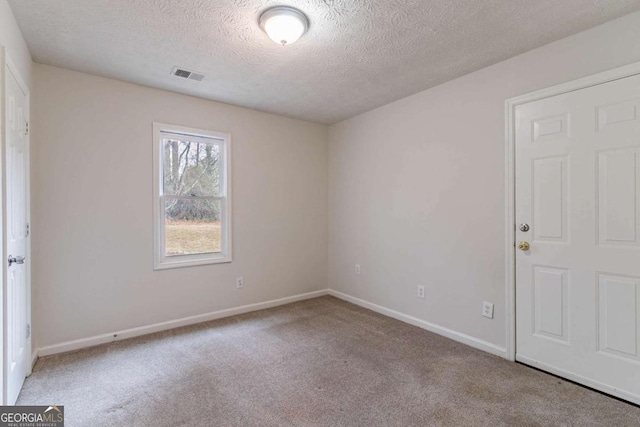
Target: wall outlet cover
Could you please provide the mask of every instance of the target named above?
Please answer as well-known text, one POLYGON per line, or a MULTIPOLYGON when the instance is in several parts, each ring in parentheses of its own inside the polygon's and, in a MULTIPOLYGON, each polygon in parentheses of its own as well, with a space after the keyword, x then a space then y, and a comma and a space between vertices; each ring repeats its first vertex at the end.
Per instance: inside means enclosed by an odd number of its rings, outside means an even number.
POLYGON ((358 264, 356 264, 355 267, 355 274, 360 275, 361 273, 361 266, 358 264))
POLYGON ((488 318, 493 319, 494 311, 494 305, 495 304, 484 301, 483 304, 482 314, 483 316, 488 318))
POLYGON ((244 287, 243 277, 237 277, 236 280, 236 287, 239 289, 244 287))
POLYGON ((425 287, 421 285, 419 285, 417 289, 417 294, 418 298, 420 298, 424 299, 425 297, 425 287))

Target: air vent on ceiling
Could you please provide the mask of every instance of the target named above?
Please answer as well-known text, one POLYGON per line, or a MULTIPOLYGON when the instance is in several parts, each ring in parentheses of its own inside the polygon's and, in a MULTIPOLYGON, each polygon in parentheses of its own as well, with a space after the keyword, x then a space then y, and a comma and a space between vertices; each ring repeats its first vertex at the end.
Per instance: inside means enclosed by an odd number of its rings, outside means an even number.
POLYGON ((177 67, 174 67, 174 68, 171 73, 173 75, 179 77, 197 81, 201 81, 206 77, 202 74, 191 71, 177 67))

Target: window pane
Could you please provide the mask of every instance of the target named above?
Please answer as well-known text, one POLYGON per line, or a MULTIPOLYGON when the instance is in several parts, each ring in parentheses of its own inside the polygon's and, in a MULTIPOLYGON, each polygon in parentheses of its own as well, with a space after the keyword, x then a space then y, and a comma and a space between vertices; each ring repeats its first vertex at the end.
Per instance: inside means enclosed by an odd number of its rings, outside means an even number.
POLYGON ((221 201, 175 199, 168 196, 165 201, 165 256, 173 256, 208 253, 221 253, 221 230, 220 225, 221 201))
POLYGON ((220 148, 218 144, 189 141, 186 136, 184 140, 171 139, 167 138, 163 140, 163 159, 164 195, 201 196, 220 196, 220 165, 222 160, 220 154, 220 148))

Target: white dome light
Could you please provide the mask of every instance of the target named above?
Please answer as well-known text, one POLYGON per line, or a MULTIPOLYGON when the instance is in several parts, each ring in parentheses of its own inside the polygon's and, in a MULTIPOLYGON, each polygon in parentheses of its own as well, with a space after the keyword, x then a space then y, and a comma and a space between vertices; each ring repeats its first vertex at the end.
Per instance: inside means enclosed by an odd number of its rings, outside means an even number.
POLYGON ((291 7, 279 6, 266 10, 260 17, 260 26, 273 41, 284 46, 295 42, 307 31, 309 24, 307 17, 300 11, 291 7))

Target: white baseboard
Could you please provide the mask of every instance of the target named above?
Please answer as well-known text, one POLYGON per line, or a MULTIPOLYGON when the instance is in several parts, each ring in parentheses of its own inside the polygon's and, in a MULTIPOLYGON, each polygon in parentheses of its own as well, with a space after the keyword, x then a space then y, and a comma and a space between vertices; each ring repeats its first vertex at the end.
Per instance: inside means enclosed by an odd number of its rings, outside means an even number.
POLYGON ((33 364, 40 357, 71 351, 158 332, 231 316, 274 307, 308 299, 319 297, 327 294, 368 309, 454 340, 498 356, 507 358, 506 349, 493 344, 414 317, 331 289, 321 290, 279 299, 232 308, 170 321, 100 335, 37 348, 33 353, 33 364))
POLYGON ((509 358, 506 349, 483 340, 443 327, 417 318, 367 301, 352 296, 329 288, 328 294, 332 296, 379 313, 418 327, 481 350, 505 358, 509 358))
POLYGON ((552 366, 524 356, 516 354, 516 360, 522 363, 532 366, 583 385, 633 403, 640 406, 640 396, 620 390, 606 384, 593 380, 584 377, 552 366))
POLYGON ((268 301, 236 307, 170 321, 95 336, 42 347, 37 349, 33 352, 34 364, 37 357, 39 357, 71 351, 135 337, 162 331, 209 321, 222 318, 269 308, 318 297, 329 294, 327 289, 268 301))

